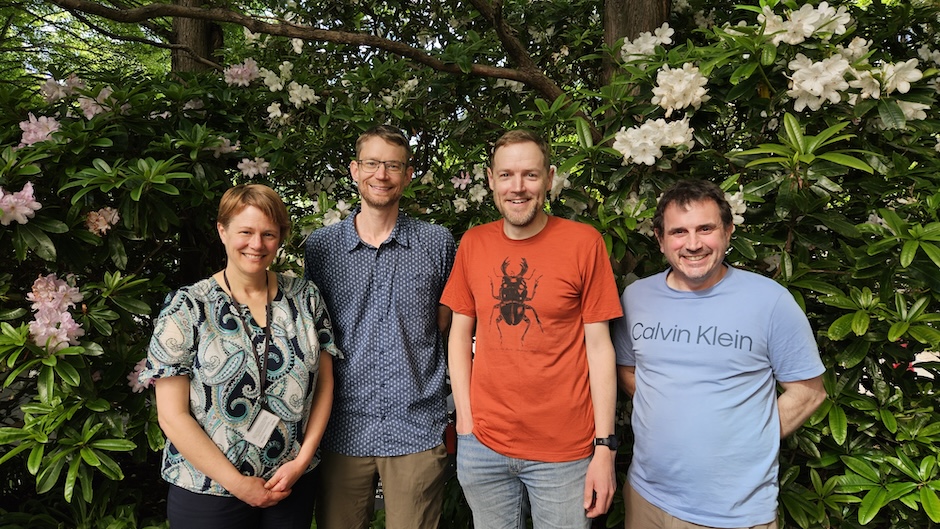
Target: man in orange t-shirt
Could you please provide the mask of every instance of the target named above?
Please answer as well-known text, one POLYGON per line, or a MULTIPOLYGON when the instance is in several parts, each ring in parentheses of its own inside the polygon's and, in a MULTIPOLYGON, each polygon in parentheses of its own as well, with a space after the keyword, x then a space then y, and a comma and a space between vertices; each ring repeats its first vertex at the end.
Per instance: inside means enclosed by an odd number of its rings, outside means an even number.
POLYGON ((589 528, 591 519, 608 511, 615 489, 614 460, 617 445, 613 427, 616 392, 615 358, 607 323, 623 314, 603 238, 593 227, 546 214, 544 204, 554 178, 546 141, 529 131, 515 130, 505 133, 494 146, 488 181, 503 220, 472 228, 463 237, 441 302, 454 311, 449 344, 449 366, 457 416, 458 448, 458 477, 473 513, 475 527, 521 527, 528 501, 535 527, 589 528))

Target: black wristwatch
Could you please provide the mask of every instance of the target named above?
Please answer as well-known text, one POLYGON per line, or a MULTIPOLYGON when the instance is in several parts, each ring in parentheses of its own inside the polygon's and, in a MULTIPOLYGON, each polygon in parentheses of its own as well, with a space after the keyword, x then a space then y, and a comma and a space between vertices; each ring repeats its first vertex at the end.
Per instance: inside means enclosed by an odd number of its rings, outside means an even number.
POLYGON ((616 435, 612 434, 604 438, 595 438, 594 443, 595 446, 604 446, 608 447, 611 451, 616 451, 619 445, 616 435))

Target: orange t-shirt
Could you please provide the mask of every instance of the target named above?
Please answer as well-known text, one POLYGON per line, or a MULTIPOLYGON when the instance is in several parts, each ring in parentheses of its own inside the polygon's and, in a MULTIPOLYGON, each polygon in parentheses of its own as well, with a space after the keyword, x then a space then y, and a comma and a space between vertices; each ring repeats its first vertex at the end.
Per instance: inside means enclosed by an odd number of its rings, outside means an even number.
POLYGON ((441 301, 457 313, 476 318, 476 341, 470 381, 470 405, 473 417, 473 433, 484 445, 508 457, 551 462, 571 461, 591 456, 595 429, 583 324, 611 320, 623 315, 616 285, 604 243, 599 233, 589 225, 550 216, 547 224, 537 235, 521 241, 505 237, 502 220, 473 228, 462 237, 456 256, 456 261, 441 301))

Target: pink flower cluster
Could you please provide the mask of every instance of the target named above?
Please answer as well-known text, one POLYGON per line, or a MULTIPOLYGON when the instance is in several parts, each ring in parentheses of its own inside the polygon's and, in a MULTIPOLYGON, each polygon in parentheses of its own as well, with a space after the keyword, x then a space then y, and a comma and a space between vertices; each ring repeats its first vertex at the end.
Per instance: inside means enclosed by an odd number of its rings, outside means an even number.
POLYGON ((73 73, 62 83, 53 78, 49 78, 41 87, 41 92, 44 98, 47 103, 52 103, 60 99, 70 96, 80 89, 85 89, 84 82, 73 73))
POLYGON ((224 76, 226 84, 247 87, 252 81, 260 76, 260 71, 256 61, 250 58, 246 58, 243 63, 231 66, 224 70, 224 76))
POLYGON ((143 383, 139 383, 139 376, 146 366, 146 357, 137 362, 134 368, 127 376, 128 384, 134 393, 141 393, 153 384, 153 379, 149 379, 143 383))
POLYGON ((37 210, 41 209, 41 204, 35 200, 32 183, 27 182, 21 191, 14 193, 6 193, 0 186, 0 224, 6 226, 15 221, 20 224, 26 224, 28 218, 32 218, 37 210))
POLYGON ((55 274, 50 274, 46 276, 39 276, 33 284, 31 293, 27 294, 27 299, 33 302, 31 306, 35 312, 35 319, 29 323, 30 332, 35 344, 51 351, 58 351, 70 345, 79 345, 78 338, 84 335, 84 331, 74 320, 68 309, 84 298, 77 287, 70 286, 63 280, 57 278, 55 274))
POLYGON ((37 118, 30 112, 27 120, 19 123, 19 127, 23 132, 23 136, 19 147, 27 146, 32 144, 51 139, 52 133, 57 131, 60 125, 55 118, 47 117, 44 116, 37 118))
POLYGON ((86 119, 91 119, 96 115, 111 110, 113 103, 111 97, 113 90, 109 87, 105 87, 100 90, 98 94, 94 99, 84 96, 79 97, 78 102, 83 114, 86 119))
POLYGON ((109 207, 105 207, 96 211, 92 211, 87 214, 85 223, 88 230, 99 236, 104 236, 109 230, 113 226, 121 219, 116 209, 109 207))

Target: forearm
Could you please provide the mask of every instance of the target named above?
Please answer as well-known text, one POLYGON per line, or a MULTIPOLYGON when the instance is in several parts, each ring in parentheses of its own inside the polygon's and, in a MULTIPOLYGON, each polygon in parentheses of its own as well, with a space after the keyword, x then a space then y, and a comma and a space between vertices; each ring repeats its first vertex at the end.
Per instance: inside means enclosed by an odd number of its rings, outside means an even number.
POLYGON ((469 433, 472 429, 472 414, 470 406, 470 383, 472 368, 472 339, 475 320, 465 315, 455 314, 450 330, 448 348, 448 364, 452 391, 457 417, 457 433, 469 433))
POLYGON ((317 383, 301 449, 296 459, 300 461, 304 467, 309 466, 322 440, 331 412, 334 395, 334 384, 332 362, 332 356, 328 353, 321 353, 319 370, 317 383))
POLYGON ((617 371, 618 381, 621 389, 631 397, 634 395, 636 389, 635 366, 617 365, 617 371))
POLYGON ((155 385, 157 400, 158 420, 161 428, 167 438, 187 461, 199 471, 229 491, 244 477, 226 457, 189 412, 189 381, 187 377, 178 376, 157 380, 155 385))
POLYGON ((800 428, 826 398, 826 393, 821 376, 807 380, 780 384, 784 390, 778 397, 777 403, 780 422, 781 438, 787 437, 800 428))
POLYGON ((585 325, 587 345, 587 355, 591 396, 594 409, 595 431, 596 437, 605 437, 614 433, 617 381, 616 367, 614 350, 607 327, 607 322, 585 325))

